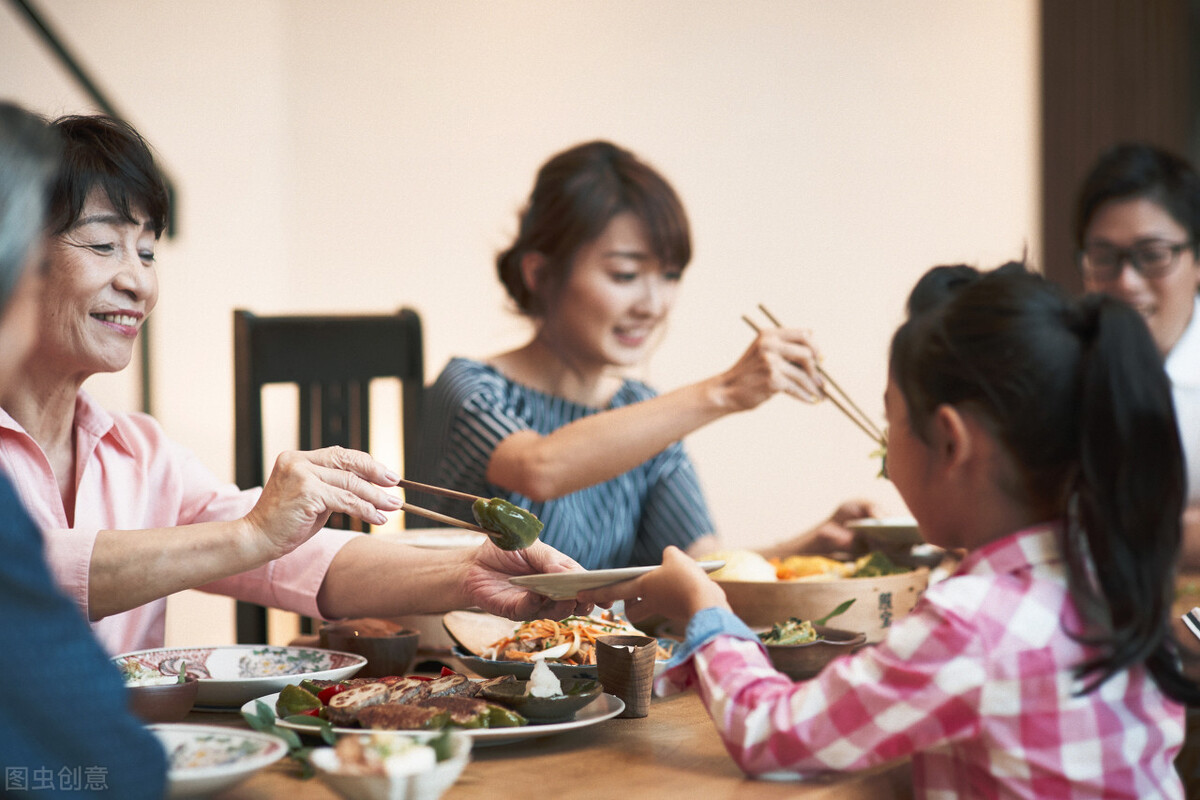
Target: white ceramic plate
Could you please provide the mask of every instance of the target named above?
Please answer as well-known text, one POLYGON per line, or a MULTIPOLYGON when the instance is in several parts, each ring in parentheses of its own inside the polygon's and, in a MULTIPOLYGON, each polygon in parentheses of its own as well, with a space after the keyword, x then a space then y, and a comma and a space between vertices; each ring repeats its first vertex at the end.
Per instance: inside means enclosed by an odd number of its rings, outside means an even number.
POLYGON ((870 518, 848 522, 846 527, 862 533, 869 539, 881 546, 901 547, 922 544, 924 541, 920 534, 916 520, 911 517, 886 517, 884 518, 870 518))
POLYGON ((233 645, 216 647, 184 648, 162 648, 125 653, 111 659, 121 669, 139 668, 165 675, 178 675, 183 664, 188 674, 200 678, 195 708, 199 710, 235 711, 248 700, 307 679, 341 680, 350 677, 366 664, 366 657, 349 653, 313 648, 285 647, 262 645, 233 645))
POLYGON ((168 754, 168 795, 170 799, 207 796, 231 787, 283 757, 287 752, 287 745, 282 739, 265 733, 223 727, 180 723, 151 725, 147 727, 156 735, 168 754))
MULTIPOLYGON (((461 732, 471 737, 474 746, 479 747, 502 744, 588 727, 616 716, 625 709, 623 700, 605 692, 578 712, 574 720, 562 723, 534 724, 520 727, 469 729, 461 729, 461 732)), ((280 728, 291 728, 302 733, 313 733, 313 727, 279 720, 274 711, 278 693, 248 701, 241 709, 243 713, 257 714, 256 703, 260 700, 269 707, 280 728)), ((340 734, 360 734, 364 732, 362 728, 333 727, 334 732, 340 734)), ((428 731, 396 731, 402 734, 427 735, 428 731)))
MULTIPOLYGON (((611 585, 635 578, 657 568, 657 566, 636 567, 517 576, 509 578, 510 583, 526 588, 554 600, 562 600, 573 599, 579 591, 611 585)), ((707 572, 712 572, 724 566, 724 560, 700 561, 700 566, 707 572)))

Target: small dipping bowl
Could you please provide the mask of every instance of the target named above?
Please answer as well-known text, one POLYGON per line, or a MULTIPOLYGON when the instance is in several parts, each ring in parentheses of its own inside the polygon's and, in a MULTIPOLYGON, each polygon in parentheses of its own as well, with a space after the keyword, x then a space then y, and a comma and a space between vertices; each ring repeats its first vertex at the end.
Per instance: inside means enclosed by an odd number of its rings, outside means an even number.
POLYGON ((484 699, 512 709, 533 723, 552 723, 572 721, 577 712, 602 694, 602 687, 598 680, 575 679, 561 681, 563 694, 552 697, 537 697, 526 693, 530 681, 522 680, 505 681, 483 689, 481 694, 484 699))
MULTIPOLYGON (((438 800, 458 779, 470 758, 472 739, 463 732, 451 732, 450 737, 450 756, 445 760, 437 763, 434 769, 415 773, 383 774, 349 771, 342 766, 333 748, 318 748, 310 753, 310 760, 319 778, 336 793, 347 800, 438 800)), ((427 741, 430 736, 418 736, 418 741, 427 741)), ((407 734, 394 734, 401 737, 407 734)))
POLYGON ((323 648, 357 654, 367 658, 367 664, 357 673, 356 677, 404 676, 416 656, 420 637, 418 633, 385 620, 368 618, 333 622, 324 626, 319 630, 320 643, 323 648))
POLYGON ((138 717, 147 723, 170 723, 183 721, 193 707, 200 687, 197 677, 189 675, 183 683, 172 683, 156 685, 127 685, 128 707, 138 717))
POLYGON ((856 632, 822 626, 814 626, 818 638, 814 641, 798 644, 764 644, 774 667, 794 680, 806 680, 815 676, 831 661, 841 655, 852 652, 867 641, 864 632, 856 632))

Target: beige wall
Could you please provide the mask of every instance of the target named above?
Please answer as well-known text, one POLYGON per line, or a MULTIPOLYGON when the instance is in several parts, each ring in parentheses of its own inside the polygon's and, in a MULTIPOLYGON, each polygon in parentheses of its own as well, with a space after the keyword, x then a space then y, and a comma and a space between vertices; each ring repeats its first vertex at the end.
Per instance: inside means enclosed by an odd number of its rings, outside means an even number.
MULTIPOLYGON (((160 246, 162 296, 153 334, 156 413, 171 434, 192 448, 220 475, 232 477, 231 309, 242 305, 263 312, 387 310, 410 304, 425 316, 430 379, 451 355, 482 355, 521 342, 526 328, 505 310, 490 258, 505 243, 536 168, 550 153, 584 138, 609 137, 639 152, 673 179, 692 215, 696 254, 669 335, 641 376, 664 390, 720 370, 734 362, 751 337, 739 316, 763 301, 787 321, 813 328, 830 371, 852 395, 881 416, 887 342, 913 280, 931 264, 962 261, 988 266, 1037 248, 1037 1, 863 0, 833 3, 810 0, 616 0, 612 2, 306 2, 219 0, 55 0, 38 4, 155 147, 181 189, 180 236, 160 246)), ((688 439, 721 531, 732 544, 763 544, 819 519, 844 497, 872 497, 886 514, 905 511, 891 486, 877 478, 869 441, 828 405, 809 407, 779 397, 758 410, 711 426, 688 439)), ((52 115, 89 108, 9 6, 0 6, 0 94, 52 115)), ((172 642, 230 640, 227 602, 189 597, 173 607, 172 642)), ((99 390, 114 406, 133 402, 128 380, 102 380, 99 390)))

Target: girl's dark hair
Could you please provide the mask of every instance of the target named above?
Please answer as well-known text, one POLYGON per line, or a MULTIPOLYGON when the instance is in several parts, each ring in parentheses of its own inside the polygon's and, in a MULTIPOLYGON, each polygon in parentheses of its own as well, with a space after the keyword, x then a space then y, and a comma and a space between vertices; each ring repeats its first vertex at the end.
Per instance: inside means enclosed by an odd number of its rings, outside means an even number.
POLYGON ((545 312, 541 299, 526 286, 520 269, 523 256, 537 252, 545 258, 544 274, 551 289, 564 283, 574 258, 580 248, 598 238, 615 216, 629 211, 643 223, 652 253, 662 263, 682 270, 691 259, 690 231, 685 210, 673 188, 661 175, 630 152, 604 140, 580 144, 555 155, 539 169, 529 200, 519 216, 519 229, 514 243, 496 257, 499 277, 521 314, 538 317, 545 312))
POLYGON ((890 374, 906 400, 913 433, 928 442, 930 416, 944 403, 966 409, 984 424, 1011 456, 1020 472, 1003 489, 1031 507, 1066 520, 1062 544, 1072 595, 1084 619, 1084 630, 1068 632, 1093 650, 1076 671, 1088 693, 1125 667, 1144 662, 1164 694, 1180 702, 1200 703, 1200 689, 1181 674, 1178 645, 1169 624, 1185 494, 1184 464, 1170 388, 1157 350, 1142 318, 1124 303, 1098 294, 1075 300, 1017 262, 984 274, 968 266, 936 267, 919 280, 908 301, 909 317, 892 338, 890 374))
POLYGON ((136 208, 147 215, 156 236, 161 236, 168 218, 169 201, 165 183, 149 147, 136 130, 125 122, 106 116, 63 116, 50 124, 64 142, 62 165, 52 196, 48 230, 55 235, 65 232, 79 219, 89 194, 95 188, 102 189, 120 216, 135 224, 134 212, 136 208))
POLYGON ((1161 205, 1179 225, 1185 228, 1195 248, 1200 237, 1200 177, 1187 160, 1147 143, 1132 142, 1118 144, 1101 154, 1084 180, 1077 197, 1074 222, 1074 240, 1077 248, 1082 249, 1087 228, 1098 209, 1109 201, 1146 198, 1161 205))

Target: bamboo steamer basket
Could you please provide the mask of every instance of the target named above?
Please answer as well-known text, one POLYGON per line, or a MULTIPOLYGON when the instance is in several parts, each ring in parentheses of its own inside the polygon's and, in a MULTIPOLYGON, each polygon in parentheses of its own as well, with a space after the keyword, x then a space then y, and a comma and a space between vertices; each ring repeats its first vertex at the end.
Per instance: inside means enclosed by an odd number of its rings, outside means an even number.
POLYGON ((752 628, 765 628, 792 617, 813 620, 826 616, 845 600, 853 598, 855 602, 846 612, 828 621, 829 625, 846 630, 864 632, 867 643, 878 642, 886 636, 888 628, 912 609, 928 584, 929 570, 924 566, 909 572, 879 577, 837 578, 821 576, 773 582, 755 581, 716 580, 723 590, 734 613, 752 628))

